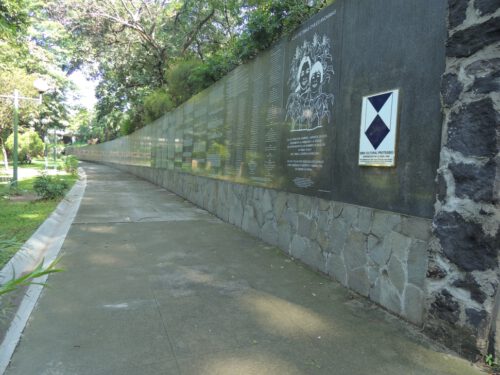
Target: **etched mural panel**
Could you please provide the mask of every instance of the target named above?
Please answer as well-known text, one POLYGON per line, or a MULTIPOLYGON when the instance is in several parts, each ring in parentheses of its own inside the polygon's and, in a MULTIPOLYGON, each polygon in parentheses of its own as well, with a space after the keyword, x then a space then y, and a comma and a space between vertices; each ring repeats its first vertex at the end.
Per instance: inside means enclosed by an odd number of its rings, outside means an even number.
POLYGON ((292 37, 288 47, 287 61, 285 65, 287 69, 286 73, 287 83, 285 89, 286 100, 284 132, 286 141, 285 148, 285 159, 286 183, 289 190, 307 194, 329 197, 331 193, 332 175, 331 177, 330 155, 334 133, 333 128, 336 124, 334 118, 335 95, 339 88, 336 79, 338 61, 337 52, 340 48, 338 40, 334 39, 336 23, 336 10, 332 9, 329 13, 310 24, 307 24, 292 37))

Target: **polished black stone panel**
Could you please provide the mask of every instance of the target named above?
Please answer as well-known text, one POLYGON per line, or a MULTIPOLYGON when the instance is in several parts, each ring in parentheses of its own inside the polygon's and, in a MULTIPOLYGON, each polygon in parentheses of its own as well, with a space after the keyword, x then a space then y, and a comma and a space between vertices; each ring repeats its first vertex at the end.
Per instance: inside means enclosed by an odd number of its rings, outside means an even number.
POLYGON ((284 97, 284 110, 285 114, 282 132, 283 136, 283 157, 286 174, 284 181, 286 189, 298 193, 331 198, 333 179, 331 171, 332 162, 331 157, 334 133, 333 129, 338 125, 335 113, 339 91, 341 36, 341 5, 335 4, 311 19, 292 35, 286 49, 284 97))
MULTIPOLYGON (((368 0, 352 1, 338 0, 305 23, 293 33, 260 54, 251 62, 235 69, 218 82, 155 122, 129 136, 80 151, 92 159, 163 168, 282 190, 419 216, 432 217, 435 191, 434 180, 439 159, 441 126, 440 101, 440 77, 444 70, 446 26, 446 1, 422 0, 411 4, 398 0, 368 0), (362 97, 384 92, 399 88, 399 119, 395 167, 367 167, 358 165, 362 97)), ((365 131, 375 149, 388 133, 383 120, 376 119, 365 131)), ((382 110, 385 98, 383 94, 372 98, 374 110, 382 110)))
POLYGON ((206 165, 206 171, 207 175, 216 177, 223 175, 227 152, 225 137, 226 132, 225 129, 226 124, 225 121, 224 102, 225 96, 225 86, 223 82, 220 81, 214 84, 209 92, 208 99, 207 129, 206 140, 207 144, 206 165))
POLYGON ((340 110, 332 156, 333 175, 338 177, 333 184, 333 199, 346 202, 420 216, 432 217, 436 190, 434 181, 439 162, 442 122, 440 111, 440 78, 444 71, 446 26, 446 2, 431 0, 413 2, 410 7, 407 2, 396 0, 370 0, 360 2, 344 1, 344 12, 342 17, 341 86, 336 104, 340 110), (362 98, 370 95, 399 88, 399 133, 396 139, 396 167, 358 167, 358 156, 362 98))

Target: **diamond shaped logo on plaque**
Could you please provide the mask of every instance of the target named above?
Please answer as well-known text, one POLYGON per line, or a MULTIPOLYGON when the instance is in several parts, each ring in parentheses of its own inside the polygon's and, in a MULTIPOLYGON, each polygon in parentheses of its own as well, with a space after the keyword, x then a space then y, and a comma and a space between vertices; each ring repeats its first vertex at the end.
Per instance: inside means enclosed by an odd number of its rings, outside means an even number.
POLYGON ((360 137, 359 164, 369 166, 395 166, 395 150, 397 123, 397 114, 398 108, 399 90, 393 90, 363 97, 362 106, 360 137))
POLYGON ((377 115, 368 128, 365 132, 368 139, 373 146, 375 150, 376 150, 388 134, 390 130, 386 125, 379 115, 377 115))

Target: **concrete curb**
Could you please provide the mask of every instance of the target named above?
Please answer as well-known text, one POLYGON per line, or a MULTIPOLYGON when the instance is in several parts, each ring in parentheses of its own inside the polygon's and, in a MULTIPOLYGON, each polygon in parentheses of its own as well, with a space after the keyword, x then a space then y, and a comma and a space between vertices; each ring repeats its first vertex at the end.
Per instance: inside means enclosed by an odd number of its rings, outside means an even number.
MULTIPOLYGON (((0 272, 0 285, 16 276, 19 276, 34 269, 37 264, 43 260, 46 266, 56 259, 77 212, 87 184, 86 175, 83 169, 79 167, 78 172, 80 178, 73 187, 59 204, 56 209, 45 221, 0 272)), ((42 291, 43 287, 39 285, 32 285, 28 289, 10 326, 0 347, 0 374, 4 374, 32 311, 42 291)), ((43 283, 47 280, 47 276, 37 279, 37 282, 43 283)))

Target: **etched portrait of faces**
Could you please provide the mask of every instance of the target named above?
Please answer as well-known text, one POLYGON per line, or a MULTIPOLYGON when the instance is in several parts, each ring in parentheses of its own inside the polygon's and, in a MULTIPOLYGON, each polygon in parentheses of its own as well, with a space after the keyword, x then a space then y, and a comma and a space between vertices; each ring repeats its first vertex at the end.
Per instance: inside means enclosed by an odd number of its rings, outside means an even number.
POLYGON ((286 105, 286 119, 290 121, 291 131, 311 131, 322 127, 330 121, 334 97, 333 93, 329 92, 334 72, 332 55, 330 43, 330 39, 325 35, 321 37, 315 34, 311 40, 303 40, 301 44, 297 45, 290 66, 290 72, 288 80, 290 91, 286 105))
POLYGON ((308 56, 304 56, 301 61, 299 68, 298 78, 300 91, 303 92, 309 89, 308 85, 309 86, 310 77, 311 65, 311 61, 309 57, 308 56))
POLYGON ((311 92, 314 96, 314 94, 319 94, 321 91, 321 87, 323 79, 323 67, 321 63, 320 62, 316 62, 313 66, 311 70, 310 77, 310 82, 311 92))

